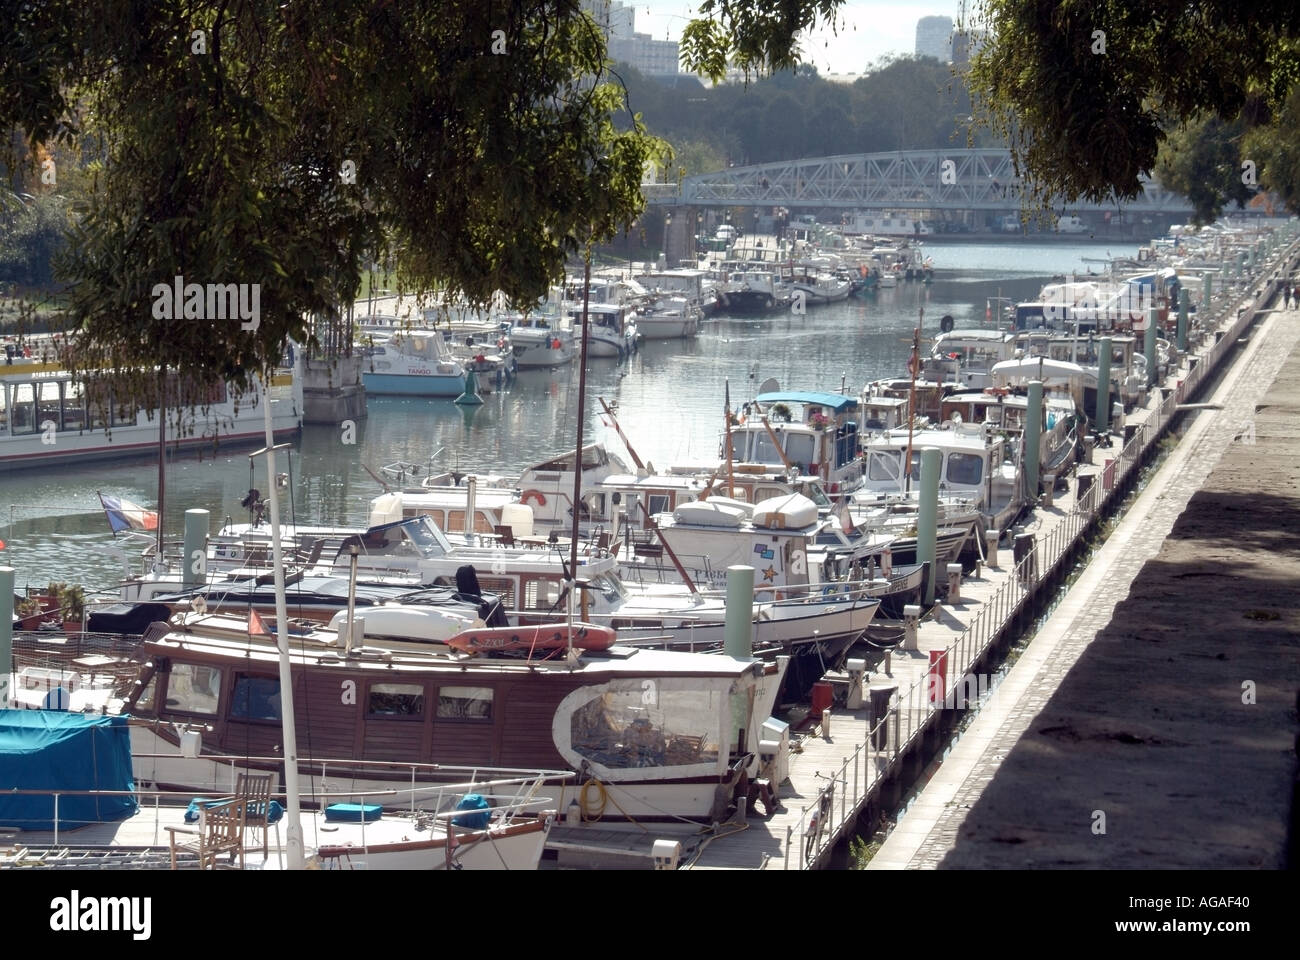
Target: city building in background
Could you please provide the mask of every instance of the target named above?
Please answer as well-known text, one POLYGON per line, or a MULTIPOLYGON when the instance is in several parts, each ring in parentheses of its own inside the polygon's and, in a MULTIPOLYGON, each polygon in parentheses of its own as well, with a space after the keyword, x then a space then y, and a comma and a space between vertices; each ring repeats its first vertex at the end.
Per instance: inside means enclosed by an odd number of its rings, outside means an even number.
POLYGON ((949 16, 926 16, 917 21, 915 52, 917 57, 930 57, 945 63, 952 61, 954 21, 949 16))

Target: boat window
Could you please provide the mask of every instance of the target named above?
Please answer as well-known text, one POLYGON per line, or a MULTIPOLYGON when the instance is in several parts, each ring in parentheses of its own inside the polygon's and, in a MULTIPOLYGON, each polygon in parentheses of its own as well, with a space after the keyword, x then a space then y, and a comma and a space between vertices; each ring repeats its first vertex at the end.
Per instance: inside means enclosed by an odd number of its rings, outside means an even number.
POLYGON ((110 413, 112 426, 134 426, 137 421, 137 412, 134 404, 130 404, 114 395, 112 399, 110 413))
POLYGON ((497 594, 503 608, 507 610, 515 609, 515 583, 513 579, 484 577, 480 575, 479 582, 481 591, 497 594))
POLYGON ((979 454, 959 453, 953 453, 948 455, 946 479, 949 484, 976 485, 981 482, 982 466, 982 458, 979 454))
POLYGON ((524 601, 522 606, 526 609, 543 610, 551 610, 558 602, 563 588, 560 580, 548 579, 530 579, 524 583, 524 601))
POLYGON ((832 505, 830 500, 819 483, 809 483, 804 491, 804 495, 813 501, 819 507, 829 507, 832 505))
POLYGON ((61 429, 61 410, 60 383, 47 381, 39 384, 38 424, 43 431, 52 427, 56 431, 61 429))
POLYGON ((900 451, 894 450, 887 451, 872 451, 869 456, 868 473, 869 479, 875 481, 898 481, 901 459, 900 451))
POLYGON ((30 434, 36 431, 35 390, 35 385, 28 383, 14 385, 13 392, 12 415, 12 434, 30 434))
POLYGON ((722 696, 715 689, 660 691, 653 679, 630 681, 628 689, 603 693, 574 712, 570 721, 571 747, 577 754, 612 769, 687 765, 716 762, 718 755, 717 729, 722 696))
POLYGON ((368 711, 369 716, 392 717, 421 717, 423 713, 424 689, 420 684, 384 683, 372 683, 369 688, 368 711))
POLYGON ((177 663, 172 665, 167 686, 167 711, 216 715, 221 684, 221 670, 213 667, 191 664, 177 663))
POLYGON ((63 430, 82 430, 86 425, 86 406, 83 383, 66 380, 63 384, 63 430))
POLYGON ((156 702, 158 679, 155 673, 149 680, 141 693, 136 699, 132 712, 136 714, 146 714, 151 715, 156 712, 156 702))
POLYGON ((439 689, 437 717, 443 719, 492 720, 493 689, 489 687, 457 686, 444 686, 439 689))
POLYGON ((428 517, 423 517, 401 523, 401 529, 405 537, 422 557, 429 558, 441 556, 450 551, 450 545, 441 532, 429 521, 428 517))
POLYGON ((610 603, 616 603, 626 598, 626 592, 615 574, 596 576, 589 582, 592 588, 599 591, 610 603))
POLYGON ((812 468, 817 464, 816 439, 813 435, 805 434, 786 434, 783 441, 787 458, 793 463, 799 464, 810 468, 807 472, 815 472, 812 468))
POLYGON ((235 719, 258 720, 280 722, 282 718, 281 711, 280 684, 279 679, 275 677, 236 674, 229 717, 235 719))
POLYGON ((669 496, 665 494, 650 494, 648 497, 649 512, 651 516, 668 511, 669 507, 669 496))

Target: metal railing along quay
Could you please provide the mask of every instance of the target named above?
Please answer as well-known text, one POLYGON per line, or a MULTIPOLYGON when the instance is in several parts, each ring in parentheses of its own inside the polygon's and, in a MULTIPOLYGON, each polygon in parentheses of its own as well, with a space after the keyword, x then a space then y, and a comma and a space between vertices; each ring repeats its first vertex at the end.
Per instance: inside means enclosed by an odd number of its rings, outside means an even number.
MULTIPOLYGON (((1189 401, 1215 372, 1278 289, 1296 255, 1292 247, 1281 257, 1287 268, 1274 267, 1272 276, 1261 285, 1218 300, 1227 326, 1201 332, 1201 338, 1214 340, 1202 353, 1186 352, 1190 367, 1173 388, 1165 387, 1163 400, 1152 408, 1115 459, 1105 464, 1090 487, 1045 535, 1035 537, 1031 547, 943 652, 941 661, 946 677, 965 678, 1037 596, 1042 585, 1052 580, 1085 531, 1112 507, 1131 476, 1179 414, 1178 405, 1189 401)), ((866 736, 829 776, 813 801, 802 806, 796 822, 785 825, 783 864, 786 869, 815 869, 825 865, 833 848, 855 826, 862 807, 882 781, 896 774, 899 766, 942 711, 950 705, 955 686, 943 696, 929 672, 891 696, 887 714, 868 722, 866 736)))

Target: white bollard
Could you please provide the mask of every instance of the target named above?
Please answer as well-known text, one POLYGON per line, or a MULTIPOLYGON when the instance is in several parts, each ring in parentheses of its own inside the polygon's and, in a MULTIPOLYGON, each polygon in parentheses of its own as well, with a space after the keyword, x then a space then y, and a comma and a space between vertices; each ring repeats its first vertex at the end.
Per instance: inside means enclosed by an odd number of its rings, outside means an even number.
POLYGON ((658 839, 653 842, 652 853, 655 870, 677 870, 682 846, 680 842, 666 839, 658 839))
POLYGON ((846 705, 849 710, 857 710, 862 708, 864 704, 864 680, 866 672, 866 661, 862 659, 848 659, 845 666, 849 677, 849 686, 846 705))
POLYGON ((825 740, 830 740, 831 736, 831 710, 828 708, 823 710, 821 721, 822 735, 825 740))
POLYGON ((948 588, 947 602, 951 604, 961 603, 960 592, 960 587, 963 569, 961 563, 949 563, 947 566, 948 588))
POLYGON ((912 604, 904 606, 904 624, 905 632, 902 649, 912 651, 918 650, 918 632, 921 609, 919 605, 912 604))
POLYGON ((990 569, 999 569, 998 556, 998 546, 1000 539, 1001 531, 997 530, 987 530, 985 533, 986 544, 985 545, 986 561, 990 569))
POLYGON ((1057 478, 1055 474, 1046 474, 1044 480, 1045 490, 1043 504, 1045 508, 1052 508, 1054 493, 1057 478))

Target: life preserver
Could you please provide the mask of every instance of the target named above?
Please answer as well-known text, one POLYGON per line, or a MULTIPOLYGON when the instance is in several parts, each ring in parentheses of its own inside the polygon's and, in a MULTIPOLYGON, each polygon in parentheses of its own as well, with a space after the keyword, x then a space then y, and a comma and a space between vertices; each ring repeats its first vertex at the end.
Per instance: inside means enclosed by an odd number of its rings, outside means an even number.
POLYGON ((520 498, 521 503, 527 504, 530 499, 535 499, 538 506, 545 506, 546 502, 545 496, 539 491, 535 489, 524 491, 520 498))

